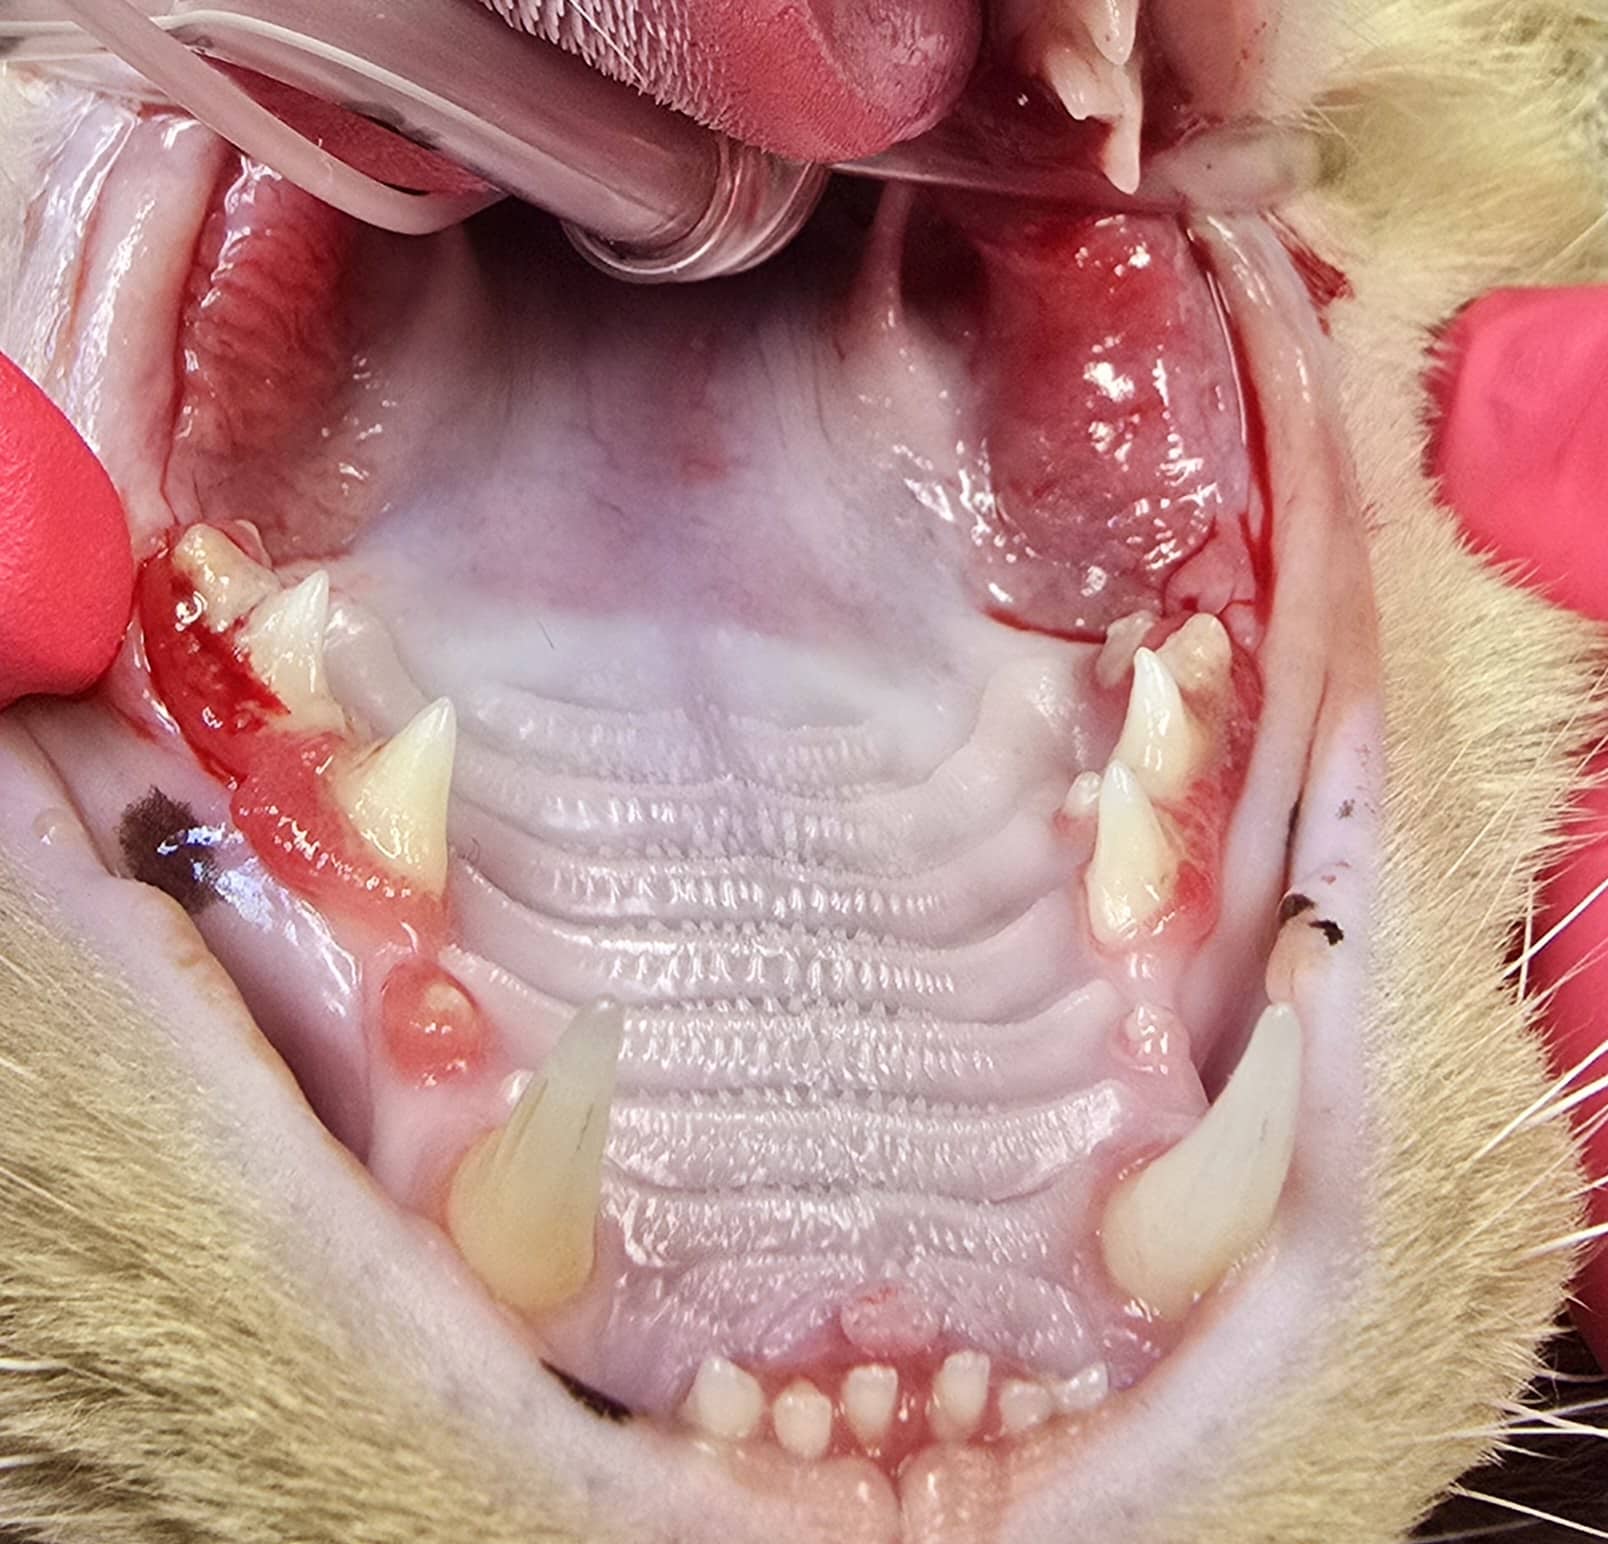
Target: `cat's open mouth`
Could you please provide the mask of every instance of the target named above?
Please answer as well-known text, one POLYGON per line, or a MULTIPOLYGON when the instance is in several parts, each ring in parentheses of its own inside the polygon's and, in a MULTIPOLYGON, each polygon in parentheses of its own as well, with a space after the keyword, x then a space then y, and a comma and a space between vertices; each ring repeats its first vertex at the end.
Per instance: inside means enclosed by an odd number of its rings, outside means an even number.
POLYGON ((880 1495, 935 1509, 988 1464, 995 1499, 1063 1492, 1087 1447, 1164 1422, 1184 1440, 1320 1328, 1322 1294, 1354 1266, 1366 1119, 1353 1029, 1366 963, 1376 786, 1372 611, 1312 291, 1262 215, 1028 208, 938 193, 843 191, 777 266, 697 292, 627 292, 585 269, 534 213, 502 210, 429 242, 367 233, 171 117, 65 96, 31 257, 44 357, 126 492, 141 571, 128 645, 94 701, 24 713, 111 866, 180 900, 325 1126, 433 1239, 428 1282, 479 1315, 493 1298, 528 1354, 510 1378, 556 1370, 587 1408, 690 1437, 745 1473, 874 1511, 880 1495))

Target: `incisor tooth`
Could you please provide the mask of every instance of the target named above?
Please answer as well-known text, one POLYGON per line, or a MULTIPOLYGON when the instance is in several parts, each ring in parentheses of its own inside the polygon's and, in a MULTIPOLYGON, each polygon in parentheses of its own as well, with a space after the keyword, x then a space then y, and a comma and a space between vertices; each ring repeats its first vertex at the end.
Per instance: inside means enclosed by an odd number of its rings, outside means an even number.
POLYGON ((324 665, 324 635, 329 609, 329 581, 326 573, 318 570, 291 589, 269 596, 251 610, 238 639, 255 673, 284 704, 288 711, 288 727, 308 731, 344 729, 344 715, 328 690, 324 665))
POLYGON ((1160 646, 1159 655, 1183 691, 1222 691, 1228 684, 1232 660, 1232 647, 1226 628, 1216 615, 1200 613, 1193 616, 1160 646))
POLYGON ((1054 1411, 1054 1403, 1050 1391, 1042 1384, 1026 1380, 1014 1379, 1005 1382, 1000 1389, 998 1400, 1001 1431, 1007 1435, 1014 1435, 1034 1428, 1046 1422, 1054 1411))
POLYGON ((592 1270, 605 1145, 623 1030, 623 1010, 610 1000, 601 999, 578 1011, 551 1053, 539 1077, 530 1081, 505 1125, 473 1147, 455 1172, 447 1203, 447 1228, 466 1261, 496 1297, 519 1311, 535 1312, 567 1300, 583 1288, 592 1270))
POLYGON ((1183 703, 1177 684, 1166 664, 1151 649, 1140 647, 1134 654, 1132 683, 1126 716, 1114 755, 1131 768, 1141 787, 1154 799, 1177 800, 1192 782, 1200 760, 1200 735, 1183 703))
POLYGON ((419 712, 396 736, 378 746, 344 776, 340 788, 344 809, 361 836, 396 870, 438 895, 444 888, 448 855, 446 824, 455 746, 455 714, 450 700, 442 697, 419 712))
POLYGON ((1120 1286, 1166 1319, 1179 1318, 1267 1233, 1288 1173, 1294 1142, 1301 1081, 1302 1030, 1293 1008, 1276 1003, 1263 1011, 1232 1077, 1192 1132, 1137 1173, 1121 1182, 1107 1205, 1102 1223, 1102 1247, 1108 1271, 1120 1286))
POLYGON ((941 1366, 934 1379, 929 1410, 929 1423, 940 1441, 958 1441, 970 1436, 979 1426, 987 1401, 991 1362, 986 1354, 974 1350, 952 1353, 941 1366))
POLYGON ((898 1375, 894 1368, 879 1363, 854 1367, 847 1375, 843 1384, 842 1397, 845 1419, 853 1433, 863 1446, 874 1448, 882 1443, 888 1435, 898 1398, 898 1375))
POLYGON ((223 631, 265 599, 279 592, 280 586, 271 570, 251 559, 231 539, 215 528, 200 523, 189 526, 173 548, 172 559, 175 568, 192 584, 206 605, 204 624, 213 632, 223 631))
POLYGON ((764 1397, 760 1385, 751 1375, 725 1358, 710 1356, 701 1364, 683 1408, 685 1419, 709 1435, 728 1440, 742 1440, 752 1436, 758 1427, 764 1411, 764 1397))
POLYGON ((1100 790, 1094 850, 1084 876, 1091 928, 1098 941, 1109 946, 1128 941, 1166 906, 1177 870, 1177 855, 1145 792, 1125 762, 1114 758, 1107 766, 1100 790))
POLYGON ((1066 1415, 1086 1413, 1104 1401, 1109 1391, 1109 1376, 1107 1366, 1102 1362, 1095 1362, 1071 1377, 1054 1381, 1048 1388, 1058 1414, 1066 1415))
POLYGON ((813 1460, 823 1457, 831 1443, 833 1410, 831 1401, 808 1380, 800 1379, 788 1385, 777 1397, 772 1408, 772 1423, 779 1445, 796 1457, 813 1460))

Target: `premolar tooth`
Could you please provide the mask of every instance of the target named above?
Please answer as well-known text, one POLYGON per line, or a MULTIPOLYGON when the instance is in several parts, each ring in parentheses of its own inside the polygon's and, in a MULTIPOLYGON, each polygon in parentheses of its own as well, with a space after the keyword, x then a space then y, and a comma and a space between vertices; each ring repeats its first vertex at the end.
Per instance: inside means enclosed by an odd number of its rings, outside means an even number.
POLYGON ((1164 1318, 1177 1319, 1263 1238, 1273 1218, 1291 1163, 1301 1083, 1302 1033, 1299 1018, 1289 1005, 1274 1004, 1263 1011, 1232 1077, 1192 1132, 1137 1173, 1121 1182, 1107 1205, 1102 1224, 1102 1245, 1107 1268, 1118 1284, 1164 1318))
POLYGON ((1188 692, 1220 691, 1227 687, 1232 663, 1232 646, 1226 629, 1218 617, 1208 612, 1194 615, 1161 645, 1158 653, 1181 688, 1188 692))
POLYGON ((1107 766, 1100 790, 1094 851, 1084 876, 1091 926, 1097 940, 1109 946, 1128 941, 1167 905, 1177 868, 1177 855, 1145 792, 1125 762, 1114 758, 1107 766))
POLYGON ((850 1429, 863 1446, 874 1449, 887 1438, 898 1399, 898 1375, 894 1368, 879 1363, 853 1367, 844 1380, 842 1399, 845 1419, 850 1429))
POLYGON ((532 1313, 570 1299, 585 1285, 593 1267, 604 1152, 623 1031, 623 1011, 617 1004, 602 998, 577 1012, 539 1074, 528 1084, 505 1125, 472 1148, 456 1170, 447 1201, 447 1228, 464 1258, 495 1296, 517 1310, 532 1313))
POLYGON ((1126 717, 1114 754, 1131 768, 1141 787, 1153 798, 1176 801, 1191 783, 1199 762, 1200 735, 1181 699, 1178 685, 1167 665, 1150 649, 1141 647, 1134 653, 1132 685, 1126 717))
POLYGON ((223 532, 204 524, 191 524, 173 548, 172 559, 174 566, 194 587, 206 605, 204 624, 214 633, 227 629, 261 602, 279 591, 280 586, 271 570, 253 560, 223 532))
POLYGON ((831 1401, 808 1380, 800 1379, 788 1385, 776 1399, 772 1408, 772 1424, 779 1444, 788 1452, 803 1459, 814 1460, 823 1457, 831 1443, 833 1410, 831 1401))
POLYGON ((329 581, 326 573, 318 570, 291 589, 266 597, 250 612, 238 640, 256 674, 288 709, 288 727, 310 731, 344 729, 344 715, 328 690, 324 664, 324 636, 329 607, 329 581))
POLYGON ((1109 690, 1118 686, 1129 672, 1135 652, 1159 620, 1153 611, 1142 610, 1122 616, 1110 624, 1095 663, 1096 682, 1103 688, 1109 690))
POLYGON ((727 1440, 740 1441, 752 1436, 758 1427, 764 1412, 764 1394, 753 1376, 723 1357, 706 1357, 699 1369, 683 1409, 685 1419, 708 1435, 727 1440))
POLYGON ((952 1353, 943 1363, 934 1379, 929 1410, 929 1422, 936 1436, 943 1441, 962 1441, 976 1431, 986 1407, 991 1367, 990 1357, 976 1350, 952 1353))
POLYGON ((396 870, 438 895, 444 888, 448 855, 446 825, 455 746, 455 714, 450 700, 443 697, 421 710, 398 734, 375 749, 342 779, 342 803, 359 834, 396 870))
POLYGON ((1035 1428, 1048 1420, 1054 1411, 1054 1402, 1050 1391, 1042 1384, 1026 1380, 1014 1379, 1005 1382, 1000 1389, 998 1400, 1001 1431, 1007 1435, 1014 1435, 1035 1428))

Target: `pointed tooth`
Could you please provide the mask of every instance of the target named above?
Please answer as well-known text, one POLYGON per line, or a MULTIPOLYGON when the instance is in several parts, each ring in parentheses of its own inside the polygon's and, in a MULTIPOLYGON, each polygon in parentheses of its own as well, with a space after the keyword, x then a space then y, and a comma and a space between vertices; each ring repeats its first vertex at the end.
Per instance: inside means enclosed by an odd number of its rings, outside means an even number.
POLYGON ((798 1379, 791 1383, 777 1396, 772 1408, 772 1424, 779 1444, 788 1452, 799 1458, 814 1460, 824 1456, 831 1442, 833 1419, 832 1402, 808 1380, 798 1379))
POLYGON ((1191 692, 1220 692, 1228 686, 1232 661, 1232 647, 1226 628, 1216 615, 1200 613, 1192 617, 1163 643, 1158 654, 1182 689, 1191 692))
POLYGON ((1159 619, 1155 612, 1140 610, 1117 619, 1109 625, 1095 665, 1096 684, 1107 690, 1115 689, 1128 674, 1131 668, 1134 654, 1159 619))
POLYGON ((438 895, 444 888, 448 854, 446 824, 455 746, 455 714, 450 700, 442 697, 419 712, 397 735, 379 746, 346 774, 341 784, 341 802, 358 833, 396 870, 438 895))
POLYGON ((708 1435, 725 1440, 740 1441, 752 1436, 758 1428, 764 1412, 764 1394, 754 1376, 722 1357, 709 1356, 700 1365, 691 1390, 683 1407, 684 1419, 708 1435))
POLYGON ((1108 764, 1101 786, 1093 854, 1084 875, 1091 928, 1098 941, 1110 947, 1128 941, 1169 903, 1178 857, 1145 792, 1125 763, 1115 758, 1108 764))
POLYGON ((1102 782, 1101 774, 1086 769, 1074 779, 1063 802, 1062 811, 1068 818, 1082 820, 1094 815, 1097 809, 1102 782))
POLYGON ((986 1354, 975 1351, 955 1352, 945 1359, 934 1379, 929 1409, 929 1423, 940 1441, 962 1441, 976 1431, 986 1407, 992 1361, 986 1354))
POLYGON ((1132 683, 1127 713, 1114 755, 1131 768, 1141 787, 1152 797, 1166 801, 1179 799, 1193 780, 1201 760, 1201 736, 1184 705, 1177 684, 1166 664, 1151 649, 1140 647, 1134 654, 1132 683))
POLYGON ((1111 119, 1111 127, 1101 154, 1101 167, 1107 178, 1118 191, 1128 195, 1136 194, 1141 180, 1141 142, 1143 122, 1143 100, 1138 67, 1138 56, 1136 52, 1123 67, 1106 66, 1114 71, 1120 84, 1114 87, 1120 103, 1119 109, 1111 119))
POLYGON ((1102 1245, 1107 1268, 1119 1285, 1164 1318, 1178 1319, 1240 1259, 1258 1244, 1271 1224, 1291 1163, 1301 1083, 1302 1035, 1300 1021, 1291 1006, 1275 1004, 1263 1011, 1232 1077, 1196 1127, 1175 1146, 1119 1185, 1103 1213, 1102 1245))
POLYGON ((897 1403, 899 1383, 898 1375, 894 1368, 880 1364, 866 1364, 851 1369, 843 1382, 842 1403, 846 1422, 863 1447, 876 1448, 887 1438, 897 1403))
POLYGON ((1080 11, 1083 24, 1095 46, 1106 60, 1117 66, 1124 66, 1133 54, 1136 40, 1138 0, 1082 0, 1080 11))
POLYGON ((1124 98, 1114 82, 1109 65, 1094 60, 1071 43, 1057 40, 1046 45, 1039 66, 1039 72, 1054 92, 1069 116, 1079 122, 1091 119, 1112 120, 1121 112, 1124 98))
POLYGON ((204 524, 191 524, 173 548, 172 559, 175 568, 193 586, 205 604, 204 623, 210 631, 219 632, 227 629, 261 602, 279 592, 280 586, 272 571, 251 558, 223 532, 204 524))
POLYGON ((535 1312, 568 1300, 581 1290, 592 1272, 604 1153, 623 1031, 623 1009, 605 998, 577 1011, 538 1075, 529 1082, 505 1125, 476 1144, 456 1169, 447 1201, 447 1228, 466 1261, 496 1297, 519 1311, 535 1312))
POLYGON ((1001 1431, 1006 1435, 1015 1435, 1032 1429, 1045 1423, 1054 1412, 1054 1402, 1050 1391, 1041 1383, 1013 1378, 1003 1383, 998 1396, 998 1402, 1001 1431))
POLYGON ((1109 1389, 1109 1372, 1104 1362, 1095 1362, 1069 1378, 1052 1381, 1048 1388, 1058 1414, 1068 1415, 1085 1413, 1095 1408, 1106 1399, 1109 1389))
POLYGON ((324 664, 324 636, 329 610, 329 580, 326 572, 316 571, 290 590, 276 593, 260 602, 248 616, 237 640, 256 674, 288 709, 288 727, 307 731, 344 729, 344 715, 328 690, 324 664))

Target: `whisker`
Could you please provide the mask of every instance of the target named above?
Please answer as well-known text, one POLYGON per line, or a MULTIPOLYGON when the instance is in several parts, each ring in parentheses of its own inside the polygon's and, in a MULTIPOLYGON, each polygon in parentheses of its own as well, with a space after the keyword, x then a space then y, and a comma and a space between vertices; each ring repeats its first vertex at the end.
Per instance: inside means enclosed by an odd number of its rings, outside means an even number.
POLYGON ((1608 1236, 1608 1221, 1581 1229, 1545 1244, 1526 1251, 1518 1257, 1522 1261, 1527 1262, 1570 1251, 1608 1236))
POLYGON ((1556 1525, 1579 1536, 1608 1540, 1608 1533, 1517 1501, 1493 1496, 1458 1485, 1453 1487, 1451 1493, 1473 1501, 1516 1513, 1534 1520, 1556 1525))
POLYGON ((1576 921, 1608 891, 1608 878, 1604 878, 1559 921, 1552 926, 1539 940, 1525 950, 1518 959, 1504 971, 1504 979, 1511 977, 1532 958, 1546 948, 1555 938, 1576 921))
POLYGON ((1544 1093, 1496 1134, 1467 1161, 1465 1167, 1471 1167, 1485 1158, 1527 1126, 1538 1113, 1546 1109, 1549 1103, 1565 1091, 1575 1080, 1608 1054, 1607 1038, 1583 1059, 1553 1082, 1544 1093))

